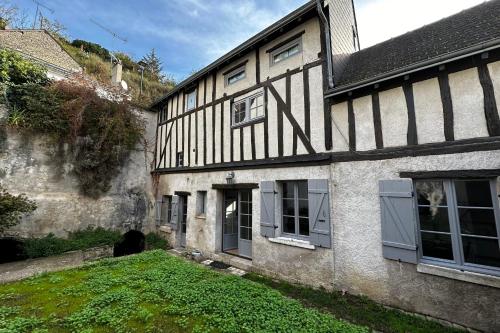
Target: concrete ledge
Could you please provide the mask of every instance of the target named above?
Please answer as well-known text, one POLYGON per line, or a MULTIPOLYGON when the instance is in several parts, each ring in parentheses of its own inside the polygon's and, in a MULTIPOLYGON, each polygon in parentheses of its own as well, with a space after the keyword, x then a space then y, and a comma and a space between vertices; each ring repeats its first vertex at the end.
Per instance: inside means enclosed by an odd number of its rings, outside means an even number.
POLYGON ((477 284, 496 288, 500 288, 500 277, 477 273, 464 271, 459 270, 445 267, 421 263, 417 265, 417 272, 421 273, 434 275, 443 277, 477 284))
POLYGON ((290 246, 302 248, 310 250, 314 250, 317 248, 313 245, 312 245, 307 241, 284 237, 279 237, 275 238, 268 238, 269 242, 276 243, 290 246))
POLYGON ((159 227, 159 231, 167 233, 172 233, 172 229, 171 226, 167 225, 164 225, 159 227))

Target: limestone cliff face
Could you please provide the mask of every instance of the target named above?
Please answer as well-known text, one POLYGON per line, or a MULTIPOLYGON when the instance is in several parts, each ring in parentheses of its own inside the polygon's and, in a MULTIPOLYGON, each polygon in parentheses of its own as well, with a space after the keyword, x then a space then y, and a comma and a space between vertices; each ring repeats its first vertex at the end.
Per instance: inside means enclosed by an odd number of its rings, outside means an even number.
MULTIPOLYGON (((48 137, 7 128, 0 126, 0 183, 12 194, 24 193, 31 199, 36 201, 38 208, 31 216, 27 217, 17 226, 9 230, 9 234, 24 237, 37 237, 52 233, 63 237, 69 232, 92 226, 98 226, 125 231, 131 229, 150 230, 154 227, 153 214, 154 199, 151 182, 150 169, 151 153, 146 151, 142 145, 132 152, 120 172, 112 181, 111 190, 99 199, 88 198, 80 194, 77 181, 72 172, 73 166, 68 161, 69 148, 63 144, 58 144, 48 137)), ((154 142, 154 130, 156 115, 144 111, 142 115, 147 123, 146 128, 146 137, 148 142, 154 142)), ((0 119, 5 118, 5 108, 0 104, 0 119)))

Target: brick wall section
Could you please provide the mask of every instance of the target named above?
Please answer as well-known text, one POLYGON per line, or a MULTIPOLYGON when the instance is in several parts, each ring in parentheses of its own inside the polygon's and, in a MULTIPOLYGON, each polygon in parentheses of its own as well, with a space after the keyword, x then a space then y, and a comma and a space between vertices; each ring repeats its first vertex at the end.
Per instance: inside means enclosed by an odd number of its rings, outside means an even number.
POLYGON ((352 26, 355 26, 355 22, 353 9, 352 0, 325 0, 329 8, 329 18, 331 30, 331 42, 333 62, 334 77, 339 77, 342 72, 347 60, 348 55, 356 51, 354 46, 352 26))
POLYGON ((18 51, 24 55, 38 59, 69 71, 81 71, 81 68, 77 62, 44 30, 0 30, 0 48, 6 48, 18 51))

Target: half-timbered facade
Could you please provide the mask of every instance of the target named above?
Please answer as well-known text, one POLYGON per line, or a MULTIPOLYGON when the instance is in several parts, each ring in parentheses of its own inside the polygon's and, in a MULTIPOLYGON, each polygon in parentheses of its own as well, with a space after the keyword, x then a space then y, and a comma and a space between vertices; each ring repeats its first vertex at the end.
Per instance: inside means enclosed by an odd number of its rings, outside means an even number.
POLYGON ((354 8, 351 0, 330 0, 309 2, 183 82, 154 105, 158 112, 155 171, 159 178, 157 223, 174 245, 201 250, 206 255, 239 266, 294 281, 366 295, 385 304, 487 331, 500 330, 500 210, 498 201, 500 168, 500 1, 494 0, 369 48, 359 50, 354 8))

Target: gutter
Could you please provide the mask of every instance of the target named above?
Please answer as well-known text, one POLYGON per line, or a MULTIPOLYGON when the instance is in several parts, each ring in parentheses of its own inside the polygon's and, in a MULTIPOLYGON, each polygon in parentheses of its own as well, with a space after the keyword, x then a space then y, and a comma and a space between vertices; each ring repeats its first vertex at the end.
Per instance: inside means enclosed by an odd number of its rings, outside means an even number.
POLYGON ((334 82, 332 66, 332 55, 331 44, 330 29, 327 18, 325 17, 322 6, 322 0, 316 0, 317 11, 320 18, 323 24, 325 36, 325 44, 327 61, 328 81, 328 89, 334 88, 334 82))
POLYGON ((383 82, 395 78, 413 73, 422 70, 441 65, 475 55, 495 49, 500 48, 500 37, 492 40, 478 44, 473 46, 427 60, 423 61, 395 70, 367 79, 356 82, 351 84, 327 91, 324 96, 325 98, 329 98, 361 88, 383 82))

